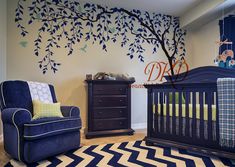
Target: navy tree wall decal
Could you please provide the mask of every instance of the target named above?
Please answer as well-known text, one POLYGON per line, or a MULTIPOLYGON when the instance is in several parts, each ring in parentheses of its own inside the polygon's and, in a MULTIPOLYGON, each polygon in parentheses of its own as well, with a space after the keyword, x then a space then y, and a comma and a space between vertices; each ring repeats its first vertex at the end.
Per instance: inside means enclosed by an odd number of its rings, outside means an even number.
POLYGON ((60 48, 58 42, 64 37, 67 41, 64 47, 68 49, 68 55, 72 54, 74 49, 74 45, 83 39, 87 40, 92 40, 99 43, 103 50, 107 51, 107 42, 111 41, 116 43, 119 35, 122 39, 121 44, 122 47, 128 45, 129 49, 128 55, 132 60, 136 55, 140 61, 143 62, 144 58, 143 54, 145 50, 142 45, 145 43, 152 45, 153 50, 153 54, 157 52, 160 47, 167 58, 171 68, 171 73, 174 74, 173 65, 177 58, 183 60, 185 56, 184 40, 186 33, 179 25, 179 18, 167 15, 145 12, 138 10, 128 10, 121 8, 110 8, 88 3, 84 4, 81 3, 77 0, 32 0, 27 8, 26 7, 25 0, 18 0, 18 5, 16 11, 15 21, 18 27, 21 31, 21 35, 24 36, 28 34, 28 32, 22 23, 25 19, 24 14, 28 13, 30 17, 27 24, 31 24, 36 21, 40 21, 41 25, 38 29, 38 35, 34 42, 35 46, 34 54, 38 57, 41 49, 41 43, 46 42, 47 44, 44 51, 46 53, 39 62, 39 66, 43 73, 44 74, 50 69, 56 72, 60 63, 56 62, 53 56, 54 53, 53 48, 60 48), (132 42, 128 37, 128 33, 134 35, 134 39, 132 42), (43 33, 49 33, 49 39, 44 39, 43 33))

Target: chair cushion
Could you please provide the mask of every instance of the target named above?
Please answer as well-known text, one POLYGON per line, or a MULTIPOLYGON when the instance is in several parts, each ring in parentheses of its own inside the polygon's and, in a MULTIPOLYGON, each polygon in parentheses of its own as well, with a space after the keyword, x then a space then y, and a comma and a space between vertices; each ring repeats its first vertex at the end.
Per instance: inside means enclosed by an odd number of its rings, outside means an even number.
POLYGON ((24 138, 27 140, 34 140, 56 135, 66 133, 75 131, 79 131, 81 128, 81 119, 76 117, 69 117, 61 118, 56 117, 52 118, 43 118, 35 120, 32 120, 31 122, 24 125, 24 138))
POLYGON ((41 102, 38 100, 33 100, 33 119, 36 119, 48 117, 63 117, 63 116, 60 109, 60 103, 45 103, 41 102))

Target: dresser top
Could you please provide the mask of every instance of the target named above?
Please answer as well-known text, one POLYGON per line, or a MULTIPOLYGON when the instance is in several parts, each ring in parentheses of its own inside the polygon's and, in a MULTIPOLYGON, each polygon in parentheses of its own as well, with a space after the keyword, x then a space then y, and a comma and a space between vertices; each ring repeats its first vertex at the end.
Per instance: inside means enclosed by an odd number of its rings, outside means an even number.
POLYGON ((127 84, 131 84, 135 82, 135 80, 84 80, 88 83, 101 83, 105 84, 120 83, 121 84, 122 83, 127 84))

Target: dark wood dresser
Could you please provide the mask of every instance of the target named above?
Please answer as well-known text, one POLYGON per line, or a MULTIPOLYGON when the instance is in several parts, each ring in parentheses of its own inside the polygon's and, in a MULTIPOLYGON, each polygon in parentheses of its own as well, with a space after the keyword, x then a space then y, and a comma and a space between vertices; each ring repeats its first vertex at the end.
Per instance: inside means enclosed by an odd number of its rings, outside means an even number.
POLYGON ((121 80, 120 81, 114 80, 86 80, 88 87, 88 115, 87 128, 85 134, 86 134, 86 138, 90 138, 103 136, 110 135, 121 135, 126 134, 131 135, 135 132, 131 128, 131 89, 130 85, 136 81, 132 81, 134 80, 129 81, 125 81, 121 80))

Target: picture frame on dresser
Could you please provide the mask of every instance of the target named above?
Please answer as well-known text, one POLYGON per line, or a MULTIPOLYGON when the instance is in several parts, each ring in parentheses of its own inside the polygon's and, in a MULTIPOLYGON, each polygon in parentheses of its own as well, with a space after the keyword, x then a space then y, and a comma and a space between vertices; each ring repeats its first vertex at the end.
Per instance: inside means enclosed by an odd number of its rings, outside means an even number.
POLYGON ((85 137, 88 139, 96 137, 108 136, 117 135, 133 135, 134 131, 131 127, 131 86, 136 80, 84 80, 87 84, 88 102, 87 126, 85 133, 85 137))

